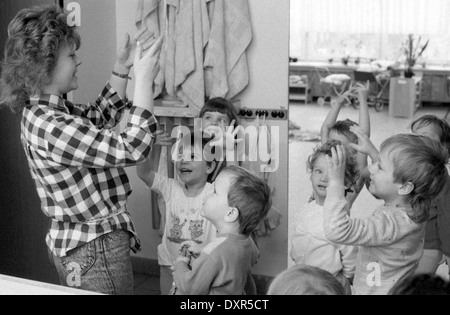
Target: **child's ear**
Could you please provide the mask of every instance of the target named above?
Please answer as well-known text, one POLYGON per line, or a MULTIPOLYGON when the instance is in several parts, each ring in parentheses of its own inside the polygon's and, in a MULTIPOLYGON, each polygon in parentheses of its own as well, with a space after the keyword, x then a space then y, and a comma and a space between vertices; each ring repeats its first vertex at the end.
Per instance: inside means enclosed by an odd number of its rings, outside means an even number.
POLYGON ((224 218, 225 222, 230 223, 236 222, 238 220, 239 216, 239 210, 235 207, 229 207, 229 208, 226 213, 224 218))
POLYGON ((398 194, 402 196, 408 195, 413 191, 415 187, 413 183, 409 182, 407 182, 403 184, 398 188, 398 194))
POLYGON ((211 161, 207 168, 207 174, 209 175, 214 172, 215 168, 216 170, 216 165, 217 165, 216 161, 211 161))

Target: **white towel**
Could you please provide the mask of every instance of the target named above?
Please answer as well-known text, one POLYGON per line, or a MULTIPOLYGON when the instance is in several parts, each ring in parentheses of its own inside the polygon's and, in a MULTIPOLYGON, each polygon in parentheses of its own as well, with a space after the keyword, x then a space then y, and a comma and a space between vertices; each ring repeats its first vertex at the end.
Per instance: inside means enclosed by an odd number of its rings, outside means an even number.
POLYGON ((208 0, 208 4, 211 17, 211 32, 208 45, 206 49, 205 63, 207 83, 206 84, 207 90, 206 94, 212 97, 221 97, 232 98, 243 90, 249 84, 249 77, 248 66, 246 56, 246 51, 250 44, 252 39, 252 31, 249 8, 247 0, 208 0))
POLYGON ((204 56, 203 52, 208 40, 208 36, 210 28, 209 22, 209 18, 205 0, 184 0, 180 2, 180 6, 176 21, 176 37, 175 60, 175 87, 177 96, 185 102, 192 108, 199 112, 205 101, 205 89, 203 64, 204 56))

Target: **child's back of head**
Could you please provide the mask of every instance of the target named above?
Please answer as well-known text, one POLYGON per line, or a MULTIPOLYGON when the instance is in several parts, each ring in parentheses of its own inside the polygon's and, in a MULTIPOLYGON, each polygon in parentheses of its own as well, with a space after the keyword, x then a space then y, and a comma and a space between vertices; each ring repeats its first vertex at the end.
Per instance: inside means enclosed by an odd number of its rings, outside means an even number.
POLYGON ((450 152, 450 126, 446 120, 438 117, 434 115, 424 115, 415 120, 411 125, 411 132, 422 135, 438 141, 450 152))
POLYGON ((80 36, 76 31, 76 27, 67 25, 67 16, 58 5, 47 5, 45 6, 37 6, 21 10, 10 23, 8 29, 8 38, 5 44, 5 52, 0 81, 0 105, 7 105, 15 112, 19 112, 24 106, 29 97, 41 94, 43 86, 51 81, 51 75, 57 62, 59 48, 61 43, 65 42, 77 50, 81 44, 80 36))
POLYGON ((269 295, 345 295, 345 291, 343 287, 335 277, 331 273, 316 267, 304 265, 295 265, 277 276, 272 282, 267 293, 269 295))
POLYGON ((412 206, 412 213, 407 213, 415 223, 422 223, 427 220, 432 199, 438 196, 444 187, 448 177, 446 166, 448 159, 448 151, 436 141, 430 141, 427 137, 411 134, 400 134, 391 137, 382 143, 380 150, 382 152, 387 152, 393 164, 393 172, 394 182, 402 184, 408 183, 412 183, 414 187, 410 193, 406 196, 406 202, 412 206))
POLYGON ((344 143, 347 141, 350 143, 358 144, 358 139, 356 135, 350 131, 350 127, 359 125, 357 123, 349 119, 345 119, 347 120, 342 120, 338 121, 331 127, 330 132, 330 138, 332 138, 336 140, 339 140, 344 143))
POLYGON ((228 205, 239 210, 239 217, 240 233, 249 236, 255 229, 258 225, 267 215, 272 203, 271 196, 271 190, 265 181, 254 175, 242 167, 234 166, 228 166, 220 173, 231 175, 232 179, 228 194, 228 205))
POLYGON ((390 290, 389 295, 450 295, 450 284, 437 275, 419 274, 410 277, 400 282, 394 287, 390 290))

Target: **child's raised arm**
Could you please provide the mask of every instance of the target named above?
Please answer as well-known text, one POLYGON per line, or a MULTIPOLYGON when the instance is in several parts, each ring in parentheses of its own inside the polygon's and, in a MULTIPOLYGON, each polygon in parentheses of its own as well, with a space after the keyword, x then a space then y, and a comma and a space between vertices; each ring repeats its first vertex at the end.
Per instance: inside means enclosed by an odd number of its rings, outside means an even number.
POLYGON ((151 188, 153 185, 155 177, 155 172, 152 168, 152 164, 150 159, 148 157, 144 162, 136 166, 137 174, 140 179, 145 183, 147 187, 151 188))
POLYGON ((324 144, 328 141, 330 131, 336 122, 340 111, 342 106, 342 103, 337 99, 331 101, 330 110, 321 128, 321 143, 324 144))
POLYGON ((368 104, 367 100, 368 96, 369 88, 369 81, 366 86, 362 85, 363 84, 358 83, 356 88, 358 99, 360 104, 359 109, 359 125, 365 134, 370 138, 370 120, 368 104))

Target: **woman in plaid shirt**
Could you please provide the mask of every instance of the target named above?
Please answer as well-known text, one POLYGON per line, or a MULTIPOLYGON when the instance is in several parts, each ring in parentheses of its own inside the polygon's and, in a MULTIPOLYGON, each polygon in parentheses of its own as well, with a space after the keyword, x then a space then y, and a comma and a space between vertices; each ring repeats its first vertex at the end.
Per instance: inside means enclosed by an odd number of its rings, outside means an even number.
POLYGON ((60 278, 62 285, 109 294, 131 294, 133 290, 133 276, 130 259, 130 249, 139 250, 139 244, 131 218, 126 208, 126 201, 132 190, 124 168, 144 162, 151 149, 156 129, 156 121, 153 115, 153 90, 148 88, 148 82, 152 82, 158 70, 158 58, 163 38, 156 39, 146 29, 138 33, 132 44, 128 35, 118 53, 112 76, 95 103, 86 105, 73 104, 63 99, 62 95, 78 88, 76 73, 81 62, 75 54, 80 46, 80 38, 75 29, 67 24, 67 15, 57 6, 39 6, 21 10, 9 25, 0 85, 0 103, 21 114, 21 139, 37 189, 43 211, 51 220, 51 225, 46 241, 60 278), (122 119, 127 104, 125 97, 128 75, 134 62, 135 67, 136 83, 134 103, 131 107, 127 127, 120 134, 111 129, 122 119), (131 53, 137 43, 136 53, 131 53))

